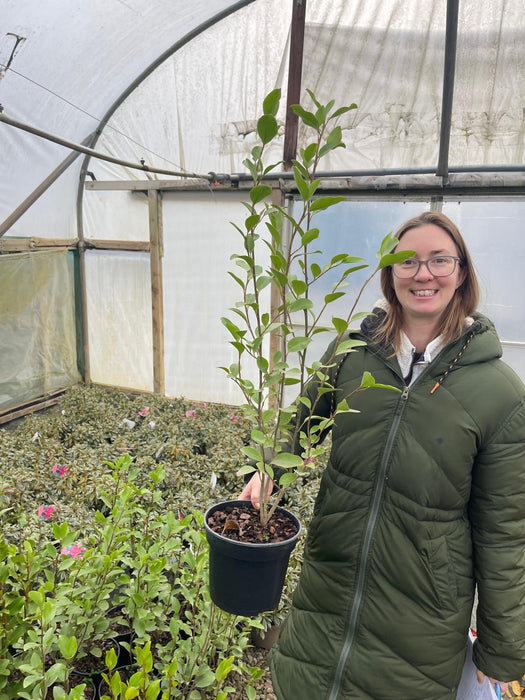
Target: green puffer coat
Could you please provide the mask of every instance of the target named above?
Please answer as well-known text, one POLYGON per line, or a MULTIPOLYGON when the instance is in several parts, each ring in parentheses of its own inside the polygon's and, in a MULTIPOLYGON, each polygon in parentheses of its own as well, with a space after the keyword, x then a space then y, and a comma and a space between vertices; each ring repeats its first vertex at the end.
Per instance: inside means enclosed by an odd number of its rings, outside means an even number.
MULTIPOLYGON (((474 323, 460 340, 447 346, 409 388, 405 387, 396 358, 372 343, 348 355, 337 380, 338 400, 359 387, 364 370, 371 372, 377 383, 393 385, 401 390, 367 389, 352 396, 348 404, 360 413, 339 414, 333 429, 331 456, 323 476, 308 534, 301 577, 294 595, 292 612, 283 625, 278 645, 271 652, 271 666, 275 692, 280 700, 454 700, 464 662, 475 584, 479 594, 474 662, 486 674, 500 680, 519 679, 525 671, 525 388, 515 373, 500 360, 501 347, 492 323, 479 313, 474 315, 474 323)), ((321 396, 319 414, 330 415, 330 393, 321 396)))

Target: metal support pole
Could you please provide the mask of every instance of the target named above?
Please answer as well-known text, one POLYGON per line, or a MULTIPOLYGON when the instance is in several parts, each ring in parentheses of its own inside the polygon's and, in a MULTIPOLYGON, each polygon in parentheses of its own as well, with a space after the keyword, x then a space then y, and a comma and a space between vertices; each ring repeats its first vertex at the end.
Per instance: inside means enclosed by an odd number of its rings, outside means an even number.
POLYGON ((290 169, 292 160, 296 157, 298 134, 298 119, 291 108, 291 104, 298 104, 300 101, 303 55, 306 7, 306 0, 294 0, 292 16, 291 31, 287 101, 283 157, 285 169, 290 169))
POLYGON ((447 11, 444 68, 440 141, 439 154, 436 175, 443 177, 445 183, 448 179, 448 165, 454 84, 457 41, 458 19, 458 10, 459 0, 447 0, 447 11))

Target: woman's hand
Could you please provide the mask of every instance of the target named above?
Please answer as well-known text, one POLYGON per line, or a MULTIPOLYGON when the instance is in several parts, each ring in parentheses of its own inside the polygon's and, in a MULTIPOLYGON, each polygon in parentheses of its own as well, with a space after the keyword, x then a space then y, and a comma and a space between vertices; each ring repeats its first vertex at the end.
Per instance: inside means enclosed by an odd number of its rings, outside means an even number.
MULTIPOLYGON (((239 500, 250 500, 253 506, 256 510, 260 510, 261 480, 260 474, 256 471, 239 496, 239 500)), ((273 489, 273 482, 268 478, 266 481, 266 495, 269 496, 273 489)))
MULTIPOLYGON (((497 682, 500 687, 501 693, 506 692, 508 688, 508 684, 505 682, 499 681, 490 677, 487 678, 493 687, 497 682)), ((479 683, 482 683, 486 677, 486 675, 478 669, 476 669, 477 678, 479 683)))

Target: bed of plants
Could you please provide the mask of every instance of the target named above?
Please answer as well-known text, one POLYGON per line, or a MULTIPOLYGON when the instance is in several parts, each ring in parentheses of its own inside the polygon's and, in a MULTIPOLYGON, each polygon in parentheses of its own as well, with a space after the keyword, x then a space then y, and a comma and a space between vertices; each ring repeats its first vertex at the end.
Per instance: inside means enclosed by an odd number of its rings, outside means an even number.
MULTIPOLYGON (((248 442, 249 428, 235 409, 97 387, 77 386, 66 393, 57 407, 0 428, 0 700, 19 698, 185 698, 189 700, 272 697, 264 657, 258 666, 251 651, 252 632, 278 622, 285 613, 300 565, 302 542, 294 552, 280 609, 251 619, 228 615, 211 604, 207 579, 207 545, 202 524, 203 512, 211 503, 237 495, 242 485, 236 474, 245 459, 240 449, 248 442)), ((288 490, 287 500, 304 522, 309 521, 321 466, 288 490)))

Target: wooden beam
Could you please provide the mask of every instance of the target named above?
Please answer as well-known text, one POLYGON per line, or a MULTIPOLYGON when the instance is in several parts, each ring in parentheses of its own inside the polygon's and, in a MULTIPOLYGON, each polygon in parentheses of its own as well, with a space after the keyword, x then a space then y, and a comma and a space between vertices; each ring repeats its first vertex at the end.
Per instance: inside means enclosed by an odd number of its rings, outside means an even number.
POLYGON ((62 389, 55 392, 39 398, 28 401, 0 412, 0 424, 4 424, 22 417, 30 413, 42 410, 56 404, 60 401, 61 396, 65 393, 66 389, 62 389))
POLYGON ((154 393, 164 395, 165 389, 164 344, 163 288, 162 266, 163 246, 162 196, 159 191, 152 190, 148 191, 150 240, 151 301, 152 307, 153 368, 154 393))
POLYGON ((113 240, 91 239, 85 239, 83 248, 88 249, 124 251, 141 252, 148 252, 150 249, 150 241, 135 241, 113 240))
POLYGON ((78 243, 78 239, 51 239, 31 237, 30 238, 20 237, 7 237, 5 236, 0 239, 0 254, 6 252, 12 253, 15 252, 23 252, 36 249, 57 249, 72 250, 76 249, 78 243))
POLYGON ((296 158, 298 134, 298 118, 291 109, 291 105, 300 103, 305 24, 306 6, 306 0, 294 0, 292 15, 290 47, 287 101, 284 146, 283 152, 284 168, 288 170, 291 168, 292 160, 296 158))

